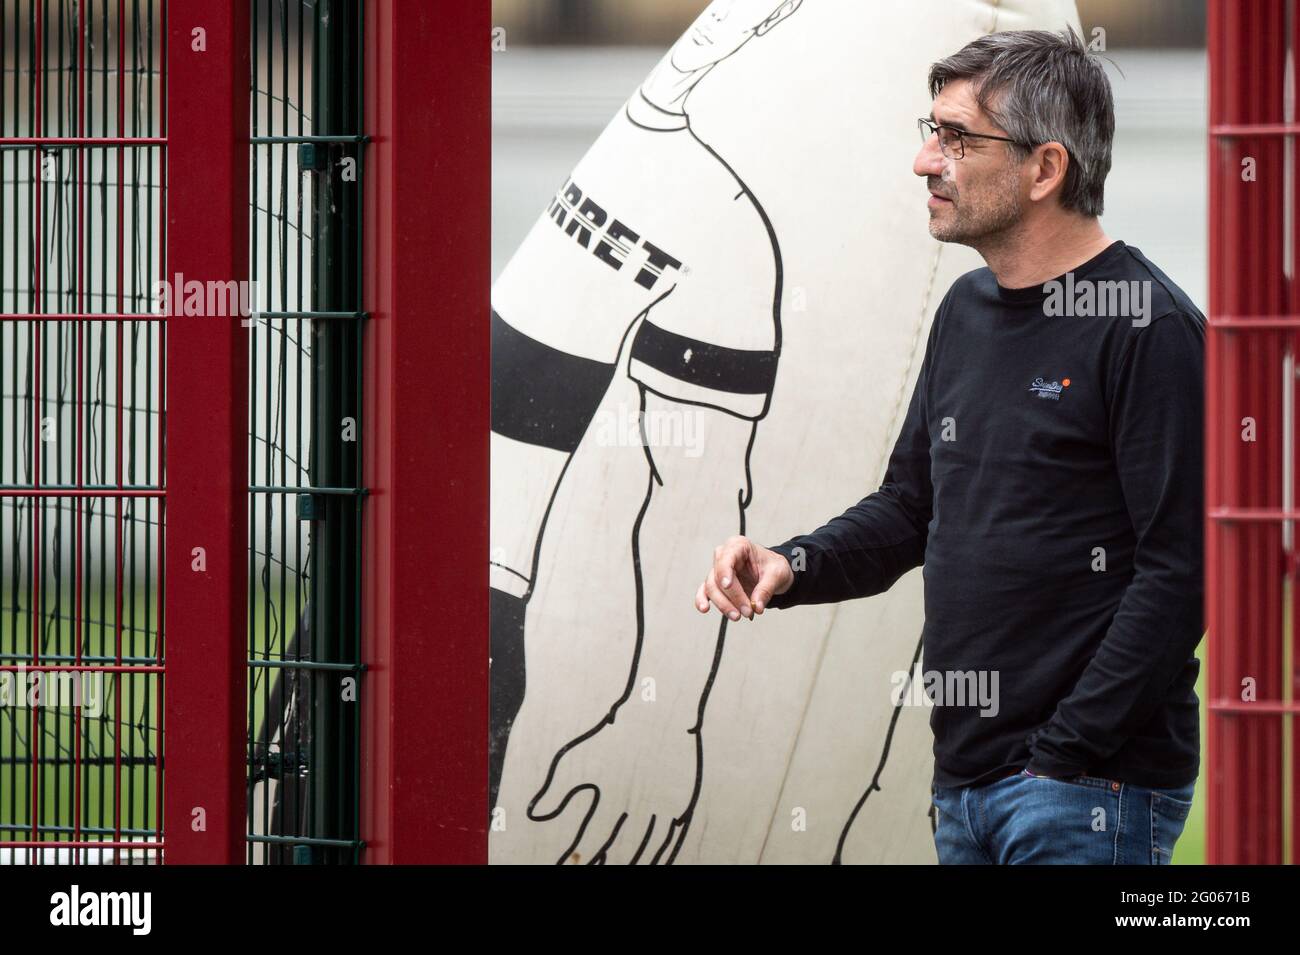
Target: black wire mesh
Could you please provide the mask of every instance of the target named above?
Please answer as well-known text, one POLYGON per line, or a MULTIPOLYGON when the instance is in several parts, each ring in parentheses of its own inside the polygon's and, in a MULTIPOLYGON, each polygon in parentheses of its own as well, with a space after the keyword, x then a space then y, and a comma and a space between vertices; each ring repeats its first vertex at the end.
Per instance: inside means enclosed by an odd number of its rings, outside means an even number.
POLYGON ((360 129, 360 4, 338 0, 254 0, 251 181, 253 221, 251 274, 268 302, 250 339, 250 611, 248 861, 257 864, 358 862, 361 847, 357 840, 359 645, 359 406, 355 395, 360 365, 359 273, 360 197, 359 142, 348 142, 360 129))

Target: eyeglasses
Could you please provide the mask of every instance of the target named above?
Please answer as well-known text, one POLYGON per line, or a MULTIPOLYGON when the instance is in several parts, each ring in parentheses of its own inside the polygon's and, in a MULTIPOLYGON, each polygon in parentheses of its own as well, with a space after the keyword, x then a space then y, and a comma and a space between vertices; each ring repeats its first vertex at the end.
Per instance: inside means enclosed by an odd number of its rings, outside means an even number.
POLYGON ((928 142, 930 137, 937 134, 942 154, 948 158, 956 160, 964 158, 965 138, 981 138, 1014 143, 1032 149, 1032 145, 1014 139, 988 134, 973 133, 954 127, 936 124, 925 118, 918 118, 918 126, 923 144, 928 142))

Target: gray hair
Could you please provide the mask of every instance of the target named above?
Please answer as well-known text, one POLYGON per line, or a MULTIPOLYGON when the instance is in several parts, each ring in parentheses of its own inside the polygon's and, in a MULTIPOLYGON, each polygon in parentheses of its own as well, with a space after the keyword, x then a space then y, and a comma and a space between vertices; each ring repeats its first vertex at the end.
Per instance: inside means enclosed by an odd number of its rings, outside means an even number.
MULTIPOLYGON (((1061 197, 1062 206, 1088 216, 1101 216, 1104 202, 1104 183, 1111 166, 1111 148, 1114 132, 1114 110, 1110 84, 1104 70, 1071 27, 1059 34, 1045 31, 1010 31, 986 35, 969 43, 958 52, 931 65, 928 79, 931 96, 935 98, 949 81, 969 79, 978 105, 1012 138, 1034 146, 1053 141, 1063 144, 1070 156, 1061 197)), ((1009 143, 1022 159, 1031 154, 1029 148, 1009 143)))

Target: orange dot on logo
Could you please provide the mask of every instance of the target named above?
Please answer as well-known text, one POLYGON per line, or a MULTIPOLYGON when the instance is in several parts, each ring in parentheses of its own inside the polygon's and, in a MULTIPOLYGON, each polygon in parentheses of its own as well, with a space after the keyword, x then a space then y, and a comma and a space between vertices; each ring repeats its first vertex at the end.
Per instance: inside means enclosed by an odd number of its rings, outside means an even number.
POLYGON ((1069 387, 1070 383, 1071 383, 1069 378, 1065 378, 1062 382, 1063 387, 1069 387))

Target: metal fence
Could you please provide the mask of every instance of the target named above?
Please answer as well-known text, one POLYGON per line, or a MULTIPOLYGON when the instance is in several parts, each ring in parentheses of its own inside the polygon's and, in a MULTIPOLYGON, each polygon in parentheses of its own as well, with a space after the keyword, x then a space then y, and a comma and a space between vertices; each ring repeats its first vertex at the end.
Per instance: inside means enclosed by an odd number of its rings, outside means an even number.
POLYGON ((0 221, 4 232, 0 248, 0 520, 0 813, 0 861, 151 861, 159 834, 161 619, 162 380, 156 369, 163 347, 163 326, 150 314, 153 283, 161 271, 162 172, 159 153, 163 12, 159 4, 134 2, 126 13, 105 3, 5 2, 0 9, 0 42, 4 63, 0 103, 0 221), (58 849, 85 839, 103 848, 58 849))
POLYGON ((248 860, 252 862, 336 863, 360 861, 358 832, 360 647, 360 408, 361 128, 361 4, 340 0, 257 0, 253 5, 252 201, 251 274, 268 302, 250 337, 250 611, 248 860))
MULTIPOLYGON (((170 425, 183 420, 191 448, 200 428, 192 416, 167 418, 167 325, 158 308, 158 282, 168 278, 166 206, 168 9, 168 0, 0 0, 0 398, 0 864, 161 862, 163 839, 165 603, 178 586, 163 546, 174 529, 166 504, 170 425)), ((358 862, 360 592, 361 174, 361 5, 340 0, 253 0, 251 11, 250 219, 249 262, 257 314, 244 322, 248 348, 246 858, 249 863, 358 862)), ((205 172, 190 150, 171 180, 201 190, 205 172)), ((181 622, 188 637, 198 602, 186 598, 181 622)), ((212 441, 225 438, 214 408, 212 441)))

